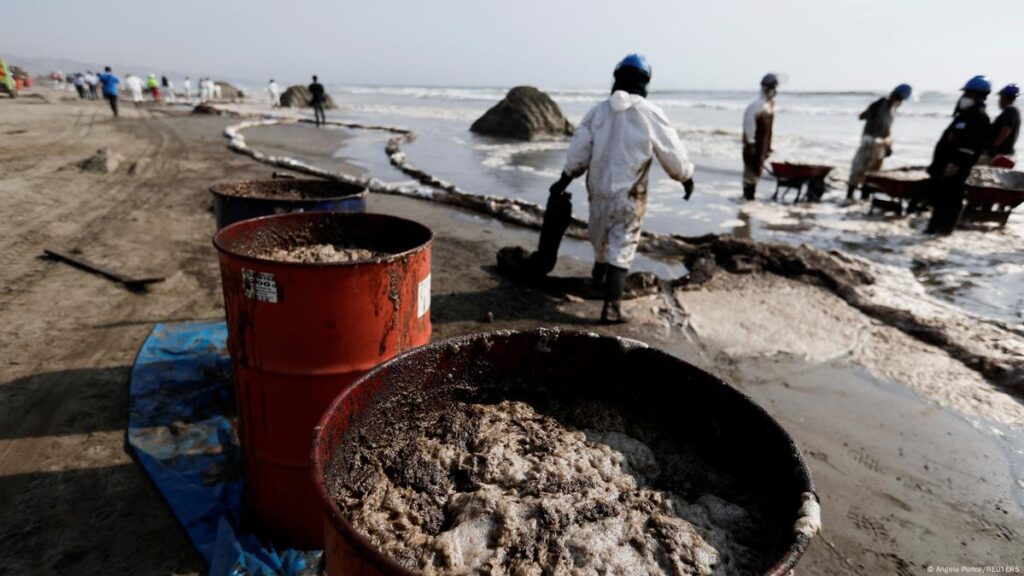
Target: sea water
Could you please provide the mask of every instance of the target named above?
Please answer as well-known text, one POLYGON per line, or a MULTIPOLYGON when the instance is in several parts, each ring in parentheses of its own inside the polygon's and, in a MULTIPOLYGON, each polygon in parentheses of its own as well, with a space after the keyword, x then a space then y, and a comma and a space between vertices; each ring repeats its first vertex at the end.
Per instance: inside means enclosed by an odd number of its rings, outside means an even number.
MULTIPOLYGON (((740 202, 742 164, 740 154, 742 113, 756 92, 708 91, 653 91, 648 98, 662 107, 675 126, 696 168, 696 190, 690 201, 684 201, 682 187, 657 167, 652 171, 646 229, 681 234, 730 233, 749 238, 836 249, 910 270, 927 292, 971 314, 1024 330, 1024 214, 1015 214, 1004 229, 960 230, 950 238, 933 238, 921 234, 926 218, 868 214, 868 203, 845 205, 845 180, 864 125, 856 117, 884 92, 787 92, 783 89, 777 99, 772 160, 835 165, 829 191, 819 205, 770 202, 776 183, 768 176, 759 184, 757 202, 740 202)), ((519 198, 543 205, 549 185, 559 177, 568 141, 521 143, 475 135, 468 131, 471 123, 505 95, 505 88, 330 87, 341 108, 333 114, 343 119, 404 126, 417 132, 416 140, 402 146, 411 163, 470 192, 519 198)), ((948 124, 958 93, 926 92, 899 107, 893 129, 893 155, 885 161, 886 168, 928 165, 934 144, 948 124)), ((383 150, 384 135, 349 140, 337 154, 358 163, 382 180, 403 181, 406 177, 389 165, 383 150)), ((578 122, 588 109, 607 96, 605 89, 547 90, 571 121, 578 122)), ((575 214, 586 219, 587 203, 582 178, 571 185, 575 214)))

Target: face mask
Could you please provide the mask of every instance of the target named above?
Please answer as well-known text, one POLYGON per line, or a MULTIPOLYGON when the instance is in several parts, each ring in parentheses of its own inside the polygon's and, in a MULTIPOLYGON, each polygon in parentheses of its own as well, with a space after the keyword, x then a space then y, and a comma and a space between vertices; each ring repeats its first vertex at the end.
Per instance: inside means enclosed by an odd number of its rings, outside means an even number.
POLYGON ((776 90, 772 88, 770 88, 765 90, 765 95, 767 99, 772 100, 775 98, 776 94, 776 90))
POLYGON ((973 99, 966 96, 964 96, 959 99, 957 106, 958 110, 966 110, 972 107, 975 103, 973 99))

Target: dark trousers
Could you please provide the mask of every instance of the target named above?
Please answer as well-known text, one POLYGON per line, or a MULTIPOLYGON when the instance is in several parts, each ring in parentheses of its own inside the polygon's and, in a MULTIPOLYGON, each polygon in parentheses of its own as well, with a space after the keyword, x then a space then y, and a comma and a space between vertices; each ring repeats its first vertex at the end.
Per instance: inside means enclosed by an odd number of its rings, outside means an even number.
POLYGON ((75 87, 80 99, 85 99, 86 97, 85 87, 81 86, 75 85, 75 87))
POLYGON ((322 103, 313 103, 312 106, 314 110, 315 121, 318 126, 326 122, 325 115, 323 105, 322 103))
POLYGON ((954 230, 961 212, 965 195, 964 185, 965 181, 958 177, 942 177, 931 179, 932 213, 926 232, 937 234, 951 234, 954 230))
POLYGON ((118 95, 103 95, 108 101, 110 105, 112 111, 115 117, 119 115, 118 112, 118 95))

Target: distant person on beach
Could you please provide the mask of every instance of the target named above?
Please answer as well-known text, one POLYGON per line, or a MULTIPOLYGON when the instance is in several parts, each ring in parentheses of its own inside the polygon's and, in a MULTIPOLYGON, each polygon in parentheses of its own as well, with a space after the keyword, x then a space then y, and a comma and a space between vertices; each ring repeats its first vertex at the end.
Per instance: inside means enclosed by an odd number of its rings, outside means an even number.
POLYGON ((325 97, 325 90, 322 84, 318 83, 318 76, 312 75, 312 83, 308 87, 311 96, 310 105, 314 109, 315 122, 318 127, 326 122, 324 111, 325 97))
POLYGON ((72 83, 80 99, 86 99, 86 84, 85 79, 83 74, 79 73, 74 73, 72 83))
POLYGON ((186 76, 183 81, 183 91, 186 102, 190 102, 192 98, 192 86, 190 77, 186 76))
POLYGON ((160 87, 159 82, 156 77, 155 73, 149 73, 146 83, 146 86, 149 91, 154 102, 158 102, 161 100, 160 87))
POLYGON ((168 102, 174 102, 175 98, 174 89, 173 83, 165 75, 161 77, 161 83, 162 93, 168 102))
POLYGON ((113 113, 114 117, 118 117, 118 99, 120 79, 112 73, 111 67, 106 66, 103 73, 99 74, 99 81, 102 87, 102 91, 104 98, 108 101, 113 113))
POLYGON ((925 233, 947 235, 952 233, 958 221, 965 195, 965 184, 973 167, 990 143, 990 120, 985 110, 985 102, 991 91, 991 83, 987 77, 978 75, 969 80, 962 89, 963 95, 958 101, 952 122, 943 133, 935 148, 933 160, 928 169, 933 208, 931 217, 925 233))
POLYGON ((626 278, 638 247, 647 204, 648 176, 652 161, 655 157, 669 176, 683 184, 687 201, 693 191, 694 166, 689 160, 677 132, 661 109, 645 98, 652 71, 643 55, 631 54, 615 67, 611 97, 592 108, 583 118, 572 139, 560 179, 549 188, 552 197, 565 195, 571 181, 585 173, 589 202, 589 238, 596 254, 592 275, 594 282, 604 287, 604 305, 601 316, 603 323, 621 323, 629 320, 621 308, 626 278))
POLYGON ((984 159, 978 162, 989 165, 997 158, 1004 157, 1012 163, 1015 159, 1015 145, 1019 136, 1021 124, 1021 116, 1018 108, 1014 105, 1020 91, 1016 84, 1009 84, 999 91, 999 105, 1001 112, 992 125, 992 140, 984 159))
POLYGON ((144 85, 142 79, 138 76, 130 73, 126 75, 125 84, 130 93, 133 104, 137 107, 142 105, 143 101, 143 95, 144 85))
POLYGON ((759 96, 746 108, 743 119, 743 139, 742 156, 744 165, 743 182, 743 196, 745 200, 754 200, 757 185, 761 177, 764 163, 772 152, 772 135, 774 119, 774 102, 779 82, 777 75, 769 73, 762 78, 759 96))
POLYGON ((270 79, 267 88, 268 94, 270 99, 271 107, 274 108, 280 107, 280 89, 278 85, 274 79, 270 79))
POLYGON ((85 76, 85 80, 89 95, 89 100, 99 100, 98 87, 99 82, 98 77, 93 71, 88 71, 85 76))
POLYGON ((909 99, 912 93, 912 87, 908 84, 900 84, 887 97, 878 99, 859 115, 859 119, 865 121, 860 145, 853 160, 848 183, 847 200, 853 200, 856 189, 863 185, 867 172, 878 171, 886 158, 892 154, 891 128, 896 110, 903 102, 909 99))

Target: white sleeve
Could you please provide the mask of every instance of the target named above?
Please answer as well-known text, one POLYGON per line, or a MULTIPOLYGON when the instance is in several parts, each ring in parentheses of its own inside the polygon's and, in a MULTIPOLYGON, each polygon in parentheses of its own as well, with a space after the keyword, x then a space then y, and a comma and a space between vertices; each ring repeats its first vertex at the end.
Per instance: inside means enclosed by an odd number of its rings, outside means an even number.
POLYGON ((651 109, 650 123, 652 134, 653 151, 659 162, 671 178, 680 182, 685 182, 691 179, 694 173, 694 165, 689 161, 688 156, 676 130, 662 111, 658 109, 651 109))
POLYGON ((743 119, 743 139, 744 143, 753 143, 756 133, 756 120, 758 104, 758 101, 755 101, 746 108, 743 119))
POLYGON ((592 121, 598 107, 593 107, 585 116, 577 128, 569 146, 566 163, 562 172, 574 178, 587 171, 591 160, 593 145, 592 121))

